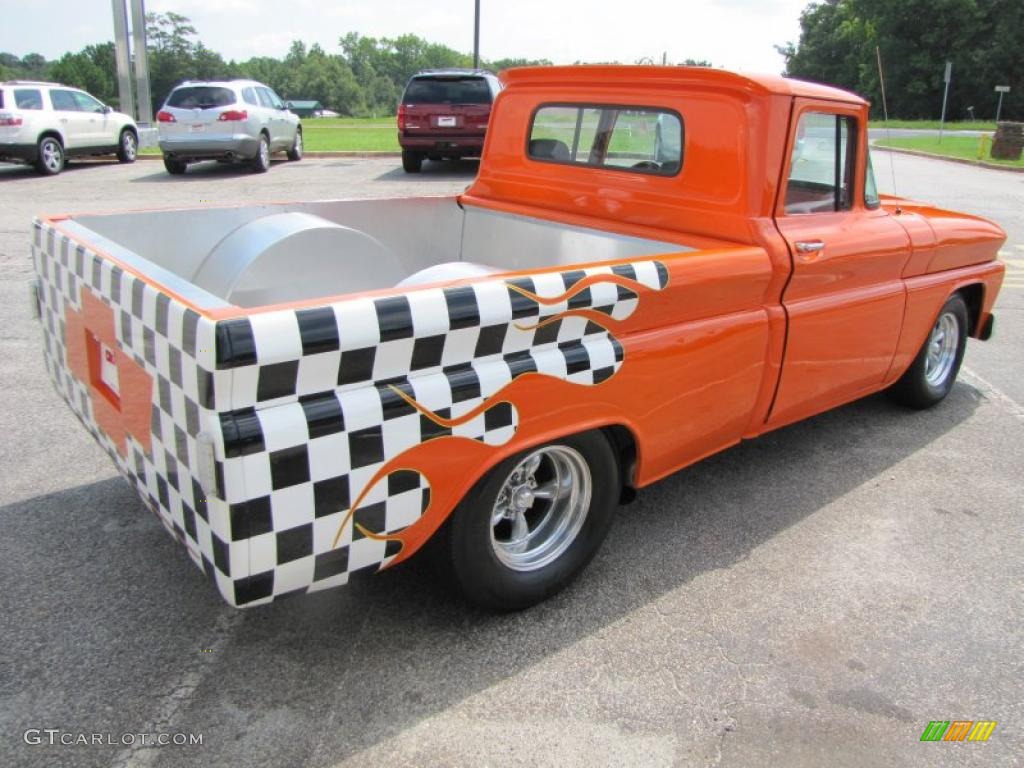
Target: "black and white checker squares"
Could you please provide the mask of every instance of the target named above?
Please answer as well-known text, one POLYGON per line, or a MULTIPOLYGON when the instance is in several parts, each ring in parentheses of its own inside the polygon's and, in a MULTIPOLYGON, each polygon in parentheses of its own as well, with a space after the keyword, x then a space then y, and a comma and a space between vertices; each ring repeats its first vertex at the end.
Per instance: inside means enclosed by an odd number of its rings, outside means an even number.
POLYGON ((669 281, 666 267, 655 261, 483 281, 454 287, 416 290, 377 299, 356 298, 318 307, 257 313, 215 322, 186 307, 43 222, 36 222, 33 256, 40 279, 46 363, 56 388, 168 528, 233 605, 257 605, 287 594, 324 589, 346 583, 352 573, 384 566, 399 552, 397 542, 384 539, 416 523, 430 503, 429 479, 406 468, 371 481, 389 462, 426 440, 454 436, 499 446, 514 438, 519 419, 514 405, 495 396, 524 373, 540 373, 583 385, 601 384, 623 365, 624 349, 608 329, 636 310, 639 287, 660 291, 669 281), (80 308, 80 290, 92 290, 114 310, 118 343, 154 377, 151 452, 131 438, 124 458, 93 420, 87 388, 70 374, 66 366, 64 303, 80 308), (200 486, 200 434, 214 440, 216 488, 200 486), (608 318, 600 324, 573 313, 580 309, 608 318), (574 291, 580 280, 597 281, 574 291))

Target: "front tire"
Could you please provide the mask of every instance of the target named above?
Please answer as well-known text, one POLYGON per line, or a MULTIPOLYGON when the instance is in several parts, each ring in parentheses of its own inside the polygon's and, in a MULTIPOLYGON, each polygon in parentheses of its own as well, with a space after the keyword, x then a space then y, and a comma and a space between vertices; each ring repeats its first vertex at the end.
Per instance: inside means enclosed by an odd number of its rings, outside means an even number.
POLYGON ((402 161, 403 169, 408 173, 416 173, 420 172, 423 160, 423 156, 421 153, 408 150, 402 150, 402 161))
POLYGON ((899 380, 890 388, 889 393, 894 400, 906 406, 916 409, 924 409, 935 405, 947 396, 955 381, 962 362, 966 346, 968 323, 968 313, 966 304, 961 294, 954 294, 945 302, 927 339, 911 365, 899 380))
POLYGON ((303 139, 301 127, 296 132, 291 149, 287 153, 287 157, 289 161, 298 161, 302 159, 304 151, 303 139))
POLYGON ((270 147, 269 140, 266 134, 260 134, 257 152, 252 161, 252 168, 255 173, 264 173, 268 171, 270 166, 270 147))
POLYGON ((40 174, 47 175, 58 175, 66 164, 64 149, 60 141, 52 136, 45 136, 38 142, 37 157, 35 167, 40 174))
POLYGON ((134 131, 127 128, 122 131, 120 135, 117 156, 120 163, 134 163, 137 157, 138 145, 138 139, 134 131))
POLYGON ((520 610, 542 601, 564 588, 594 556, 610 527, 621 492, 617 459, 602 432, 590 432, 559 439, 513 456, 495 467, 476 485, 452 514, 448 536, 453 569, 460 587, 470 601, 486 609, 498 611, 520 610))

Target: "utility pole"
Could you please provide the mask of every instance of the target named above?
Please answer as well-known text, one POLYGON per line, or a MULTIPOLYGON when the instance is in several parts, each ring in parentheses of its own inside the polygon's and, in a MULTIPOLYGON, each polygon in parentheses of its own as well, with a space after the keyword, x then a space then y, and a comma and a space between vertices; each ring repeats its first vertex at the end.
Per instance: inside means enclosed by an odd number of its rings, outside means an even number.
POLYGON ((943 129, 947 103, 949 87, 951 79, 952 63, 947 60, 945 69, 944 80, 945 84, 942 111, 940 120, 939 139, 939 143, 941 144, 943 133, 943 129))
POLYGON ((136 83, 136 92, 138 103, 138 118, 140 123, 148 127, 153 123, 153 116, 147 53, 145 12, 143 0, 131 0, 133 43, 134 41, 134 64, 136 83))
POLYGON ((137 118, 140 124, 147 127, 152 123, 152 110, 146 42, 145 11, 143 0, 112 0, 115 43, 115 60, 117 72, 120 111, 137 118), (131 36, 129 36, 128 22, 129 6, 131 13, 131 36), (132 71, 134 67, 135 99, 132 88, 132 71))
POLYGON ((478 69, 480 60, 479 55, 479 40, 480 18, 480 0, 475 0, 474 40, 474 48, 473 65, 474 69, 478 69))
POLYGON ((119 111, 135 117, 135 110, 130 70, 131 66, 128 26, 128 18, 127 7, 123 0, 112 0, 115 46, 115 58, 117 74, 119 101, 119 111))

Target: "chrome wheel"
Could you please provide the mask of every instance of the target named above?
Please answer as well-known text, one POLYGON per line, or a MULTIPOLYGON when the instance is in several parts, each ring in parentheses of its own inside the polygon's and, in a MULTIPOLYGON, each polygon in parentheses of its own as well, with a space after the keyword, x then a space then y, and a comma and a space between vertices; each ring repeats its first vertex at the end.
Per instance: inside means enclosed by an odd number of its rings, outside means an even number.
POLYGON ((298 130, 295 136, 292 149, 288 154, 290 160, 296 161, 302 159, 304 149, 303 146, 303 140, 302 131, 298 130))
POLYGON ((500 489, 491 513, 491 546, 499 561, 509 568, 518 571, 532 571, 540 569, 554 561, 570 547, 582 527, 590 508, 593 482, 588 464, 579 452, 565 445, 553 445, 541 448, 526 456, 506 478, 500 489))
POLYGON ((54 139, 44 139, 40 147, 40 158, 43 165, 48 172, 52 174, 56 174, 63 168, 64 162, 63 150, 59 142, 54 139))
POLYGON ((953 313, 944 312, 939 317, 929 337, 925 362, 925 378, 930 386, 939 387, 944 383, 954 366, 956 362, 959 339, 959 330, 958 319, 953 313))
POLYGON ((134 134, 130 131, 125 130, 122 134, 122 138, 121 147, 122 151, 121 158, 124 162, 132 162, 136 159, 137 151, 137 140, 134 134))

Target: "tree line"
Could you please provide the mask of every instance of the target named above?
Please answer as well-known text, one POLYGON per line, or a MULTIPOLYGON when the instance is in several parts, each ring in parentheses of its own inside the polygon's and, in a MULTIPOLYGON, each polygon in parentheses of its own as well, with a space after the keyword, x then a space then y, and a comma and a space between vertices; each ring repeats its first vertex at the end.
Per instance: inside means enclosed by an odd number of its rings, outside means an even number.
MULTIPOLYGON (((269 85, 284 99, 311 99, 345 116, 372 116, 393 115, 407 80, 420 69, 472 66, 472 56, 408 33, 391 39, 368 37, 352 32, 339 39, 339 53, 329 53, 316 43, 310 46, 295 40, 284 58, 254 57, 244 61, 226 60, 199 40, 196 29, 187 17, 172 12, 147 15, 147 50, 154 112, 176 84, 187 79, 201 80, 251 78, 269 85)), ((116 106, 119 102, 113 41, 92 45, 49 62, 36 52, 20 58, 0 51, 0 80, 19 79, 49 80, 85 89, 104 102, 116 106)), ((551 64, 548 60, 504 59, 480 62, 482 67, 496 71, 513 66, 551 64)))
POLYGON ((1024 10, 1023 0, 826 0, 809 4, 800 16, 800 41, 776 47, 786 58, 786 75, 842 86, 866 96, 873 104, 872 115, 882 117, 881 89, 876 58, 876 46, 881 53, 889 116, 907 119, 936 119, 941 115, 946 61, 953 63, 946 119, 993 119, 999 95, 993 91, 996 85, 1012 86, 1003 103, 1002 119, 1024 119, 1024 60, 1021 50, 1024 10))

